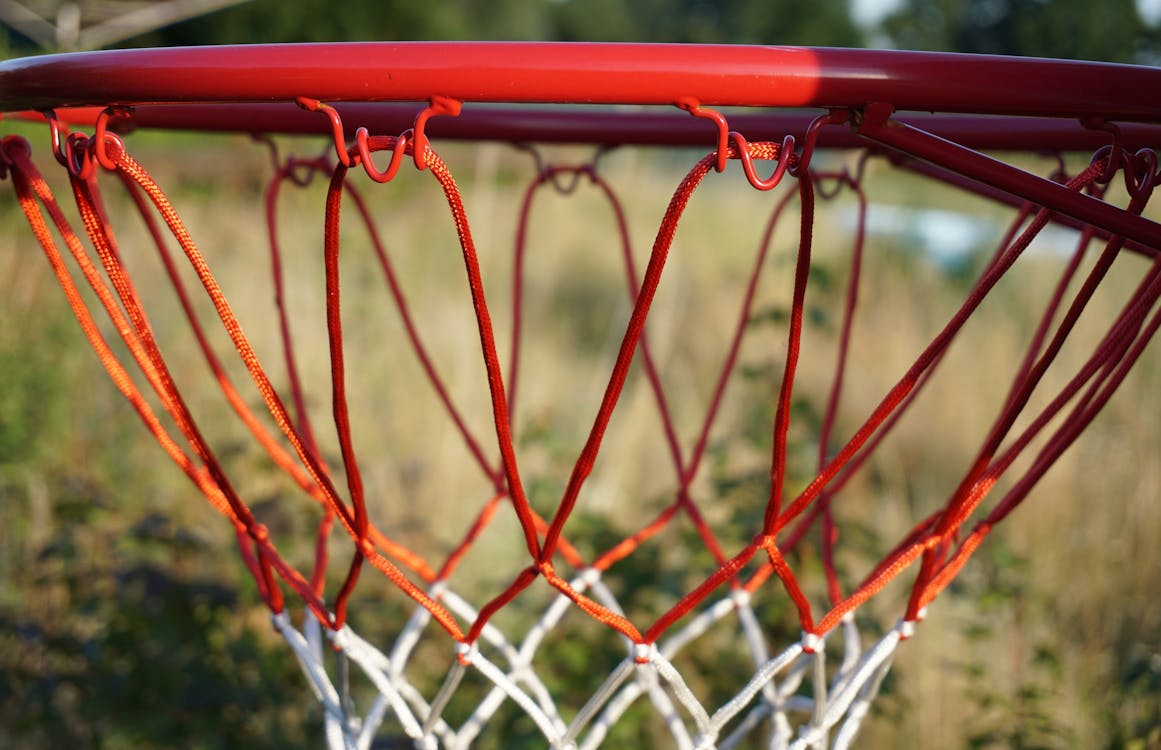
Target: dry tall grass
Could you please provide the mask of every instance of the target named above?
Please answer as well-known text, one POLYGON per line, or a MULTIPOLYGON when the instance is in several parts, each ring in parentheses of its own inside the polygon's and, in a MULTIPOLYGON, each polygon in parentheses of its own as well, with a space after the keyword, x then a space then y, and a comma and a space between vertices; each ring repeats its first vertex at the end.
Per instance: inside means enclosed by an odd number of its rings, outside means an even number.
MULTIPOLYGON (((1161 705, 1161 559, 1156 550, 1161 534, 1161 363, 1155 343, 1101 417, 985 546, 900 654, 891 681, 864 736, 867 747, 977 747, 1039 742, 1048 746, 1093 747, 1146 737, 1161 705)), ((527 266, 527 328, 516 422, 522 470, 537 510, 550 515, 600 397, 630 304, 611 213, 596 191, 582 183, 572 196, 543 192, 536 199, 527 266)), ((409 352, 360 226, 344 224, 345 313, 356 440, 377 523, 405 543, 433 556, 453 543, 489 490, 409 352)), ((1063 260, 1043 251, 1023 259, 966 328, 927 394, 879 453, 866 480, 852 485, 840 503, 847 587, 955 486, 994 414, 1063 260)), ((755 192, 734 169, 709 177, 683 220, 647 330, 683 441, 691 443, 738 311, 738 299, 773 196, 755 192)), ((174 199, 276 383, 283 380, 259 193, 268 167, 249 143, 146 139, 137 152, 174 199)), ((433 358, 480 441, 490 446, 489 405, 458 247, 434 180, 407 170, 394 184, 365 188, 433 358)), ((869 242, 854 349, 837 433, 848 435, 954 310, 967 285, 894 237, 876 236, 869 242)), ((657 512, 674 485, 652 394, 638 371, 630 381, 579 509, 624 534, 657 512)), ((154 262, 133 258, 140 287, 150 294, 162 347, 248 497, 258 499, 277 538, 300 564, 308 558, 310 533, 302 512, 283 510, 287 488, 260 462, 209 385, 154 262)), ((461 182, 505 363, 508 350, 511 236, 531 161, 504 146, 442 148, 461 182)), ((279 209, 295 335, 317 425, 326 425, 329 396, 321 274, 321 185, 287 193, 279 209)), ((777 380, 736 377, 711 440, 711 459, 694 484, 711 524, 728 540, 746 539, 754 530, 733 528, 743 497, 714 498, 714 479, 762 473, 766 447, 738 432, 767 411, 777 380)), ((850 254, 850 196, 820 208, 814 260, 830 281, 810 290, 818 316, 804 340, 799 392, 821 410, 835 359, 835 327, 850 254)), ((228 527, 140 435, 122 449, 141 472, 124 483, 136 492, 111 499, 106 524, 126 526, 145 513, 164 513, 228 550, 233 541, 228 527)), ((674 185, 699 155, 625 151, 603 156, 601 170, 625 201, 639 270, 674 185)), ((58 362, 76 399, 60 447, 82 461, 89 443, 132 434, 118 426, 132 421, 75 335, 76 360, 58 362)), ((3 199, 8 251, 0 254, 3 316, 12 322, 59 314, 62 303, 7 197, 3 199)), ((1001 227, 1006 211, 872 164, 864 181, 874 204, 954 208, 1001 227)), ((455 582, 461 590, 494 591, 526 563, 514 522, 503 513, 455 582)), ((774 311, 789 301, 798 215, 791 210, 777 236, 757 308, 774 311)), ((747 371, 779 370, 784 344, 782 326, 755 324, 741 357, 747 371)), ((1089 318, 1106 321, 1141 271, 1141 258, 1123 257, 1094 303, 1089 318)), ((905 592, 899 583, 867 607, 867 619, 891 626, 905 592)), ((57 523, 44 500, 6 515, 26 514, 38 539, 57 523)), ((1092 346, 1094 327, 1081 328, 1062 358, 1076 364, 1092 346)), ((823 604, 820 571, 808 565, 802 573, 818 607, 823 604)), ((115 221, 126 248, 142 238, 132 220, 115 221)), ((793 435, 809 465, 811 430, 800 426, 793 435)), ((661 604, 641 595, 639 612, 646 621, 661 604)), ((556 159, 588 159, 587 150, 560 150, 556 159)), ((323 440, 324 454, 338 456, 335 440, 323 440)))

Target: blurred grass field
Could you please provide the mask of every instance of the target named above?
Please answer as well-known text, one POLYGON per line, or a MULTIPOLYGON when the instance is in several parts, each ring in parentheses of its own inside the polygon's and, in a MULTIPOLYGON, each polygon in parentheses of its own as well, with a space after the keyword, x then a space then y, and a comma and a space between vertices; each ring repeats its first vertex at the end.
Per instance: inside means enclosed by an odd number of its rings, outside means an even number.
MULTIPOLYGON (((273 632, 236 552, 231 530, 148 438, 84 342, 8 188, 0 201, 5 240, 0 259, 0 417, 0 745, 32 747, 315 747, 321 719, 289 653, 273 632)), ((1161 358, 1155 341, 1101 416, 985 545, 906 644, 864 730, 862 746, 880 748, 1161 747, 1161 358)), ((522 471, 535 508, 550 515, 586 434, 630 307, 612 215, 596 190, 582 181, 573 195, 538 193, 529 234, 524 348, 515 426, 522 471)), ((840 563, 847 588, 953 489, 989 425, 1064 260, 1055 249, 1034 246, 967 325, 929 390, 840 501, 840 563)), ((489 490, 410 353, 363 234, 347 213, 342 264, 355 437, 377 525, 433 559, 450 548, 489 490)), ((682 222, 647 329, 684 445, 693 442, 766 218, 776 197, 751 190, 734 164, 725 175, 710 174, 682 222)), ((276 384, 283 384, 261 199, 270 170, 266 150, 244 139, 139 134, 127 144, 174 200, 276 384)), ((425 340, 474 433, 489 446, 489 403, 462 263, 443 201, 431 177, 407 170, 387 187, 361 180, 425 340)), ((981 244, 951 267, 936 262, 915 236, 870 235, 849 377, 836 432, 847 437, 955 309, 992 247, 981 244)), ((769 453, 769 420, 786 337, 779 314, 789 302, 798 217, 793 207, 780 225, 742 356, 693 490, 728 550, 747 540, 769 453)), ((308 564, 317 508, 291 493, 216 397, 154 259, 127 253, 167 357, 237 483, 293 563, 308 564)), ((569 535, 584 553, 599 553, 602 541, 629 533, 669 502, 673 473, 652 394, 634 371, 569 535)), ((850 251, 854 202, 849 193, 820 205, 788 493, 810 479, 814 433, 829 387, 850 251)), ((508 146, 437 145, 460 183, 480 255, 503 362, 507 362, 512 235, 533 160, 508 146)), ((316 427, 326 426, 329 398, 321 261, 323 180, 303 190, 284 190, 279 215, 296 340, 316 427)), ((623 199, 639 272, 670 194, 700 153, 620 150, 602 156, 599 170, 623 199)), ((646 622, 707 572, 708 557, 679 529, 618 571, 631 614, 646 622)), ((863 181, 872 209, 951 210, 1000 235, 1012 212, 871 161, 863 181)), ((503 513, 454 580, 459 592, 494 591, 524 565, 516 524, 503 513)), ((1060 358, 1076 367, 1143 268, 1142 258, 1123 255, 1060 358)), ((366 572, 352 613, 355 625, 388 643, 403 602, 384 582, 366 572)), ((912 576, 906 574, 859 613, 870 629, 892 626, 912 576)), ((713 695, 739 680, 710 649, 689 657, 700 687, 713 695)), ((558 650, 561 684, 592 678, 603 657, 573 643, 558 650)), ((817 606, 825 599, 816 550, 808 544, 796 563, 817 606)), ((40 130, 11 126, 30 135, 40 167, 63 185, 40 130)), ((124 248, 144 238, 138 221, 113 220, 124 248)), ((798 637, 793 618, 770 624, 774 646, 798 637)), ((588 149, 550 149, 554 161, 586 161, 588 149)), ((816 168, 854 167, 851 156, 829 155, 816 168)), ((318 144, 286 141, 282 150, 314 155, 318 144)), ((129 213, 109 180, 110 215, 129 213)), ((435 642, 422 654, 438 664, 451 656, 435 642)), ((1064 381, 1048 377, 1038 403, 1064 381)), ((322 439, 323 454, 337 457, 337 441, 322 439)), ((1028 157, 1024 166, 1046 170, 1052 163, 1028 157)))

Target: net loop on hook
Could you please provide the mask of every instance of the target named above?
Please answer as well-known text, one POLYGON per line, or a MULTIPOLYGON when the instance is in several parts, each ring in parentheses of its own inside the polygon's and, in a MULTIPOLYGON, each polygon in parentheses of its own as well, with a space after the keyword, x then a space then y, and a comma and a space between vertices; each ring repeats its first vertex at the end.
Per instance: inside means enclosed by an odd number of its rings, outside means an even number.
POLYGON ((112 106, 104 109, 96 119, 93 141, 93 154, 98 164, 106 170, 113 171, 118 168, 115 157, 109 155, 108 146, 111 142, 117 149, 124 148, 119 136, 109 130, 110 121, 116 118, 128 119, 132 114, 132 108, 120 106, 112 106))
POLYGON ((49 125, 51 149, 55 159, 61 166, 68 167, 69 163, 67 155, 67 140, 70 133, 66 125, 61 123, 55 111, 50 109, 43 113, 49 125))
POLYGON ((1100 169, 1087 191, 1095 197, 1103 197, 1106 189, 1119 170, 1122 174, 1125 188, 1129 196, 1134 198, 1145 197, 1152 191, 1158 176, 1158 166, 1156 154, 1147 148, 1131 153, 1114 142, 1114 144, 1104 146, 1094 152, 1089 165, 1100 169))
MULTIPOLYGON (((753 157, 750 151, 749 144, 741 133, 732 130, 729 134, 729 139, 733 142, 736 157, 741 161, 745 175, 752 186, 761 191, 768 191, 779 185, 786 173, 792 169, 792 161, 797 162, 795 151, 795 139, 793 135, 786 135, 777 151, 777 160, 775 168, 770 177, 764 179, 758 176, 753 157)), ((792 172, 800 172, 797 168, 792 172)))
POLYGON ((56 161, 71 174, 84 180, 93 175, 93 169, 91 165, 86 163, 84 153, 90 139, 82 133, 70 131, 66 125, 61 123, 54 110, 50 110, 45 113, 50 127, 51 148, 56 161))
POLYGON ((433 117, 444 115, 458 116, 462 109, 462 102, 453 98, 434 94, 427 105, 416 117, 412 127, 388 141, 375 141, 366 127, 360 127, 356 132, 356 145, 348 148, 342 118, 335 108, 319 100, 301 96, 296 98, 296 103, 305 110, 324 114, 329 120, 336 153, 339 161, 344 167, 349 168, 362 164, 369 177, 376 182, 384 183, 390 181, 397 173, 404 148, 408 143, 412 143, 412 152, 416 168, 421 171, 427 168, 427 154, 429 147, 429 140, 426 134, 426 123, 433 117), (392 147, 396 152, 386 170, 380 171, 371 163, 370 152, 392 147))
POLYGON ((1151 191, 1157 176, 1157 162, 1155 152, 1149 149, 1142 149, 1132 153, 1126 145, 1123 129, 1115 123, 1096 116, 1080 120, 1085 128, 1111 133, 1112 142, 1096 151, 1090 163, 1101 166, 1101 170, 1093 182, 1103 186, 1111 182, 1117 172, 1122 171, 1126 190, 1131 197, 1138 197, 1142 191, 1151 191))
POLYGON ((108 107, 99 114, 95 122, 95 131, 92 137, 79 132, 72 132, 62 123, 54 110, 46 110, 43 114, 49 125, 51 150, 57 162, 66 168, 72 176, 88 181, 95 173, 96 167, 100 166, 110 171, 118 169, 117 157, 125 150, 121 138, 110 129, 110 121, 116 118, 129 118, 133 110, 128 107, 108 107))
POLYGON ((374 181, 380 183, 387 183, 396 176, 410 140, 415 136, 411 129, 405 131, 396 137, 384 136, 370 136, 369 131, 364 127, 360 127, 356 133, 356 145, 354 150, 366 173, 374 181), (392 150, 392 155, 386 170, 379 171, 372 159, 372 153, 381 150, 392 150))
POLYGON ((699 101, 691 97, 681 97, 676 105, 696 117, 710 120, 717 128, 717 144, 714 168, 719 173, 724 171, 727 161, 731 156, 730 145, 734 147, 733 157, 741 160, 747 179, 753 187, 761 191, 771 190, 779 184, 788 171, 795 179, 806 174, 816 145, 819 131, 825 124, 843 124, 851 118, 846 110, 836 109, 815 118, 808 127, 803 139, 801 152, 797 152, 797 140, 793 134, 786 134, 778 151, 777 162, 774 171, 767 179, 758 176, 746 138, 739 132, 731 131, 725 115, 718 111, 701 105, 699 101))
POLYGON ((1096 164, 1101 163, 1102 169, 1095 178, 1094 182, 1103 185, 1108 184, 1116 173, 1121 167, 1126 154, 1123 142, 1123 131, 1114 123, 1110 122, 1098 116, 1081 119, 1081 123, 1085 128, 1107 132, 1112 135, 1112 143, 1097 150, 1094 154, 1091 163, 1096 164))

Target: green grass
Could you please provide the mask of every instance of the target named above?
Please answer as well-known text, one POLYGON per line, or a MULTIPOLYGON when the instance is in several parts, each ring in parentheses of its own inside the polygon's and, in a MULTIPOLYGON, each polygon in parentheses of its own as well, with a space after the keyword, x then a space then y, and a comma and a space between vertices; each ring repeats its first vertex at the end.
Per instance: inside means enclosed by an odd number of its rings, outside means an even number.
MULTIPOLYGON (((15 322, 0 333, 0 745, 100 747, 316 747, 320 718, 290 656, 273 632, 236 552, 232 531, 148 439, 83 342, 8 190, 0 193, 6 248, 0 255, 0 318, 15 322)), ((1159 505, 1161 368, 1155 344, 1106 410, 1029 499, 987 542, 904 647, 862 738, 868 747, 1156 747, 1161 719, 1159 505)), ((530 231, 526 299, 527 331, 515 425, 522 470, 534 508, 551 514, 600 398, 629 305, 611 213, 595 191, 582 185, 574 196, 538 195, 530 231)), ((348 204, 342 263, 355 435, 376 524, 437 562, 490 492, 404 344, 402 329, 348 204)), ((1060 259, 1042 255, 1023 260, 963 332, 927 396, 842 497, 839 565, 848 588, 951 488, 985 432, 1060 259)), ((749 189, 734 169, 709 177, 683 220, 647 330, 684 445, 692 441, 737 312, 737 301, 772 198, 749 189)), ((283 385, 261 206, 267 154, 244 139, 152 139, 129 146, 175 200, 277 386, 283 385)), ((391 186, 365 187, 425 340, 472 430, 486 447, 493 443, 478 344, 455 238, 433 179, 406 169, 391 186)), ((767 490, 771 385, 780 371, 797 220, 791 209, 777 237, 741 360, 693 491, 729 551, 752 537, 767 490)), ((846 436, 958 304, 966 284, 886 236, 870 241, 850 378, 836 434, 846 436)), ((154 260, 127 251, 167 358, 231 475, 293 563, 308 565, 317 510, 269 466, 214 393, 154 260)), ((600 552, 668 504, 674 476, 653 400, 637 367, 567 534, 586 555, 600 552)), ((460 182, 479 249, 503 362, 508 360, 510 240, 531 159, 500 146, 440 148, 460 182)), ((790 490, 809 480, 812 444, 829 380, 850 239, 840 217, 851 199, 819 211, 814 279, 795 410, 790 490)), ((280 214, 295 335, 316 427, 328 425, 329 392, 321 277, 322 185, 285 195, 280 214)), ((687 523, 678 525, 611 570, 610 579, 637 624, 649 623, 714 567, 687 523)), ((603 157, 601 168, 625 201, 639 271, 670 193, 697 155, 624 151, 603 157)), ((619 644, 577 612, 539 658, 553 685, 579 702, 617 661, 619 644)), ((503 509, 453 582, 479 605, 528 563, 512 513, 503 509)), ((682 658, 695 690, 714 706, 736 691, 748 668, 735 640, 719 632, 682 658)), ((872 165, 865 182, 876 203, 969 210, 983 221, 1002 221, 1005 211, 872 165)), ((405 613, 403 598, 372 571, 365 571, 352 608, 352 621, 381 646, 389 644, 405 613)), ((408 674, 431 695, 451 655, 448 641, 430 627, 408 674)), ((758 606, 775 647, 798 637, 794 615, 772 583, 758 606)), ((1142 269, 1140 258, 1120 259, 1090 313, 1106 320, 1142 269)), ((859 612, 871 632, 894 624, 909 575, 859 612)), ((792 560, 817 608, 824 601, 817 551, 810 545, 792 560)), ((660 730, 645 713, 628 718, 614 747, 655 741, 660 730)), ((1062 356, 1075 364, 1091 348, 1093 329, 1082 326, 1062 356)), ((144 237, 135 220, 117 218, 118 236, 127 249, 144 237)), ((320 428, 323 455, 338 466, 338 443, 320 428)), ((481 693, 478 685, 449 709, 462 717, 481 693)), ((498 622, 517 628, 536 611, 503 612, 498 622)), ((44 148, 47 137, 33 136, 40 167, 57 173, 44 148)), ((558 160, 584 160, 588 150, 558 149, 558 160)), ((314 155, 317 145, 287 142, 282 147, 314 155)), ((530 599, 543 605, 550 592, 539 583, 530 599)), ((111 215, 125 216, 125 202, 110 198, 111 215)), ((246 382, 235 356, 227 364, 238 382, 246 382)))

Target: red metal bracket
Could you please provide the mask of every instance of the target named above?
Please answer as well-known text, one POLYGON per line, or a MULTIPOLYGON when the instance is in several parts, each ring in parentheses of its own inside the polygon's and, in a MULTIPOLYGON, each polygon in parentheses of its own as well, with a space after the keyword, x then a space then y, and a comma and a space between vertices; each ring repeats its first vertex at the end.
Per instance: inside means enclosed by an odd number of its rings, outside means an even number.
POLYGON ((1084 194, 1075 192, 1060 184, 1040 177, 891 118, 892 106, 884 103, 875 103, 865 107, 857 124, 857 133, 868 140, 893 150, 956 172, 976 181, 1002 190, 1051 210, 1068 214, 1084 222, 1136 241, 1161 251, 1161 225, 1084 194))

